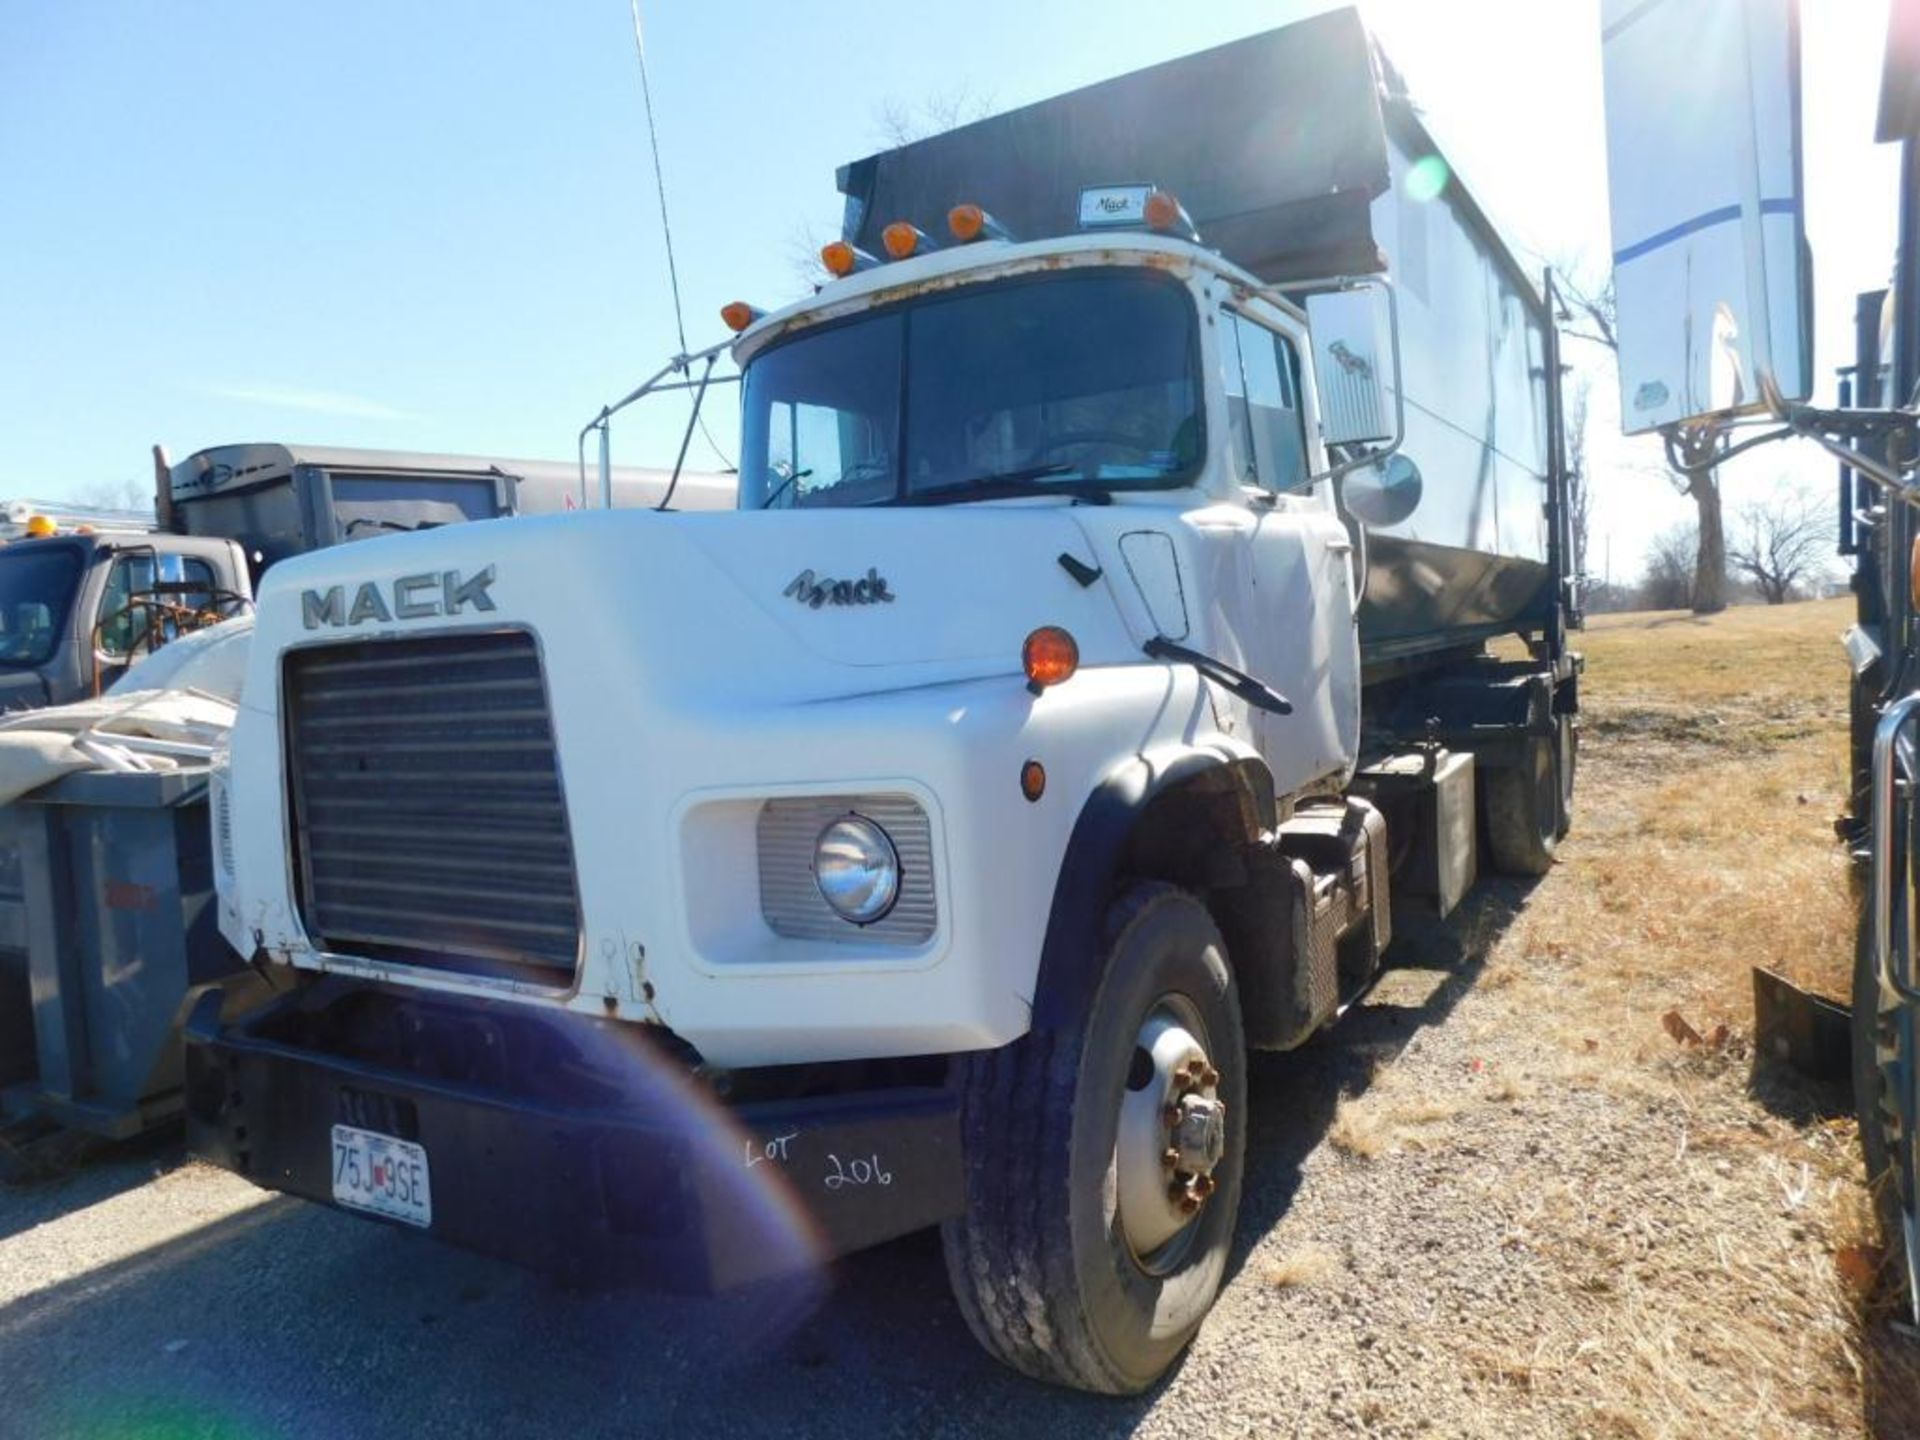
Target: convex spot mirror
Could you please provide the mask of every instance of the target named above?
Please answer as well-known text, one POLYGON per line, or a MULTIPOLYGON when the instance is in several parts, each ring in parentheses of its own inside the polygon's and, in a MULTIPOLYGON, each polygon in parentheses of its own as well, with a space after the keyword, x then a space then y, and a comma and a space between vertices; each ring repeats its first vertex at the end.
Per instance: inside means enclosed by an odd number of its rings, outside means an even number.
POLYGON ((1369 527, 1392 527, 1408 519, 1418 507, 1422 496, 1423 480, 1417 464, 1407 455, 1396 453, 1380 464, 1361 467, 1349 472, 1341 482, 1341 499, 1348 512, 1369 527))

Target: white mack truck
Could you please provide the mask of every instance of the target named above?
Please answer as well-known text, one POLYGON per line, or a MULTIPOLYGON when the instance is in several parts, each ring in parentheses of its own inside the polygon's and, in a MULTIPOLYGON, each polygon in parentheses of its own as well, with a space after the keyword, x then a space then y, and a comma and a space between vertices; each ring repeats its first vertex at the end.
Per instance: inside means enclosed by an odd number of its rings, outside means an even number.
POLYGON ((1342 11, 1007 114, 845 167, 848 221, 819 292, 770 315, 731 305, 743 430, 738 513, 590 513, 404 535, 287 560, 265 580, 244 708, 213 803, 222 932, 281 987, 268 1009, 223 1026, 214 996, 189 1019, 189 1133, 196 1152, 266 1185, 584 1280, 641 1275, 710 1286, 777 1275, 938 1223, 960 1309, 986 1349, 1031 1376, 1100 1392, 1139 1391, 1180 1356, 1222 1283, 1243 1183, 1249 1051, 1302 1045, 1366 990, 1390 937, 1391 900, 1448 911, 1483 867, 1540 874, 1568 822, 1576 680, 1552 302, 1521 269, 1445 163, 1355 16, 1342 11))

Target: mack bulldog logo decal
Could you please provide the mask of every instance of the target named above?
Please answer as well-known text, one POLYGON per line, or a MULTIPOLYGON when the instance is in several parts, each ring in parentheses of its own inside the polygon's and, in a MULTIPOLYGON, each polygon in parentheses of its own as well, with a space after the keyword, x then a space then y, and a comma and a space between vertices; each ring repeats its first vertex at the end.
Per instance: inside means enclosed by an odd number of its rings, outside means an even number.
POLYGON ((469 607, 482 613, 497 609, 488 591, 496 576, 493 564, 468 577, 459 571, 427 572, 399 577, 387 588, 370 581, 360 584, 349 603, 345 586, 336 585, 324 591, 304 590, 301 597, 303 625, 308 631, 328 625, 353 628, 369 620, 388 621, 460 615, 469 607))
POLYGON ((836 579, 816 575, 812 569, 804 570, 790 582, 782 594, 814 609, 829 605, 840 606, 891 603, 897 598, 888 587, 888 581, 871 567, 864 578, 853 580, 836 579))

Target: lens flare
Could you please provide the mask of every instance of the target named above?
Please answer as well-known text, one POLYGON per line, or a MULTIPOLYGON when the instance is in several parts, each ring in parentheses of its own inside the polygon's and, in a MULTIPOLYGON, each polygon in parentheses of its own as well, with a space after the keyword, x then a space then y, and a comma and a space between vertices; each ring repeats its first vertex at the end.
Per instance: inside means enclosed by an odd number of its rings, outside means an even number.
POLYGON ((1446 161, 1436 154, 1430 154, 1416 161, 1409 167, 1404 183, 1404 189, 1408 198, 1419 203, 1429 202, 1441 195, 1449 183, 1451 173, 1446 161))

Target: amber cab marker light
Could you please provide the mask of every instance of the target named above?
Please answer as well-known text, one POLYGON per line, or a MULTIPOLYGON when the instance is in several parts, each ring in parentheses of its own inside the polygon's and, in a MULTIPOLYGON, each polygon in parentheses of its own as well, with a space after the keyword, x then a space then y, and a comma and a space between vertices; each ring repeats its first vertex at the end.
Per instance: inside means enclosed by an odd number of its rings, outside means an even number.
POLYGON ((721 317, 730 330, 736 333, 742 332, 765 313, 745 302, 735 301, 722 307, 721 317))
POLYGON ((1030 633, 1023 646, 1023 668, 1029 682, 1029 687, 1036 695, 1045 688, 1063 683, 1077 671, 1079 660, 1077 643, 1069 632, 1058 626, 1043 626, 1030 633))
POLYGON ((1023 796, 1028 802, 1038 802, 1043 796, 1046 785, 1046 772, 1041 763, 1036 760, 1029 760, 1021 767, 1020 778, 1020 785, 1023 796))
POLYGON ((1154 230, 1165 230, 1173 227, 1179 223, 1181 215, 1180 203, 1167 191, 1155 190, 1149 195, 1144 204, 1143 216, 1147 225, 1154 230))
POLYGON ((964 203, 954 206, 948 213, 948 228, 956 240, 963 244, 982 239, 1006 240, 1011 238, 1008 231, 978 204, 964 203))
POLYGON ((948 211, 948 227, 954 238, 963 243, 969 243, 981 237, 986 224, 986 214, 979 206, 971 204, 959 204, 948 211))
POLYGON ((926 235, 910 222, 898 221, 885 227, 882 233, 883 245, 890 257, 895 260, 907 259, 917 253, 927 241, 926 235))
POLYGON ((820 252, 822 263, 829 272, 837 277, 844 277, 874 264, 873 258, 846 241, 832 241, 824 246, 820 252))

